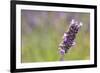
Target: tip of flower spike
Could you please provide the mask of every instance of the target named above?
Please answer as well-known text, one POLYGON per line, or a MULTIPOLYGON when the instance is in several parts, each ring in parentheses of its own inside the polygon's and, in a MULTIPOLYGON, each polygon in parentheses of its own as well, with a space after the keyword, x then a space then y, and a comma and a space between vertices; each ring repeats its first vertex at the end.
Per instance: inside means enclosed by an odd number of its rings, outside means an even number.
POLYGON ((83 26, 82 22, 80 22, 78 26, 79 27, 83 26))
POLYGON ((80 26, 83 26, 82 22, 80 22, 80 26))
POLYGON ((75 19, 72 19, 70 23, 70 24, 74 24, 75 23, 75 19))

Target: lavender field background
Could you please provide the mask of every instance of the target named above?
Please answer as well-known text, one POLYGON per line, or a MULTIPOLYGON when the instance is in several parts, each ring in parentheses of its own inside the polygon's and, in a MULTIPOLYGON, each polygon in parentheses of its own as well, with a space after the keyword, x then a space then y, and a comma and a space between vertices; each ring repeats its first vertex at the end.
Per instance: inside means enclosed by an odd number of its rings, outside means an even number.
POLYGON ((83 24, 83 25, 79 31, 79 33, 77 35, 75 40, 76 44, 76 45, 71 48, 70 49, 66 55, 65 55, 64 59, 67 61, 72 60, 70 61, 79 60, 86 60, 90 58, 90 14, 88 13, 84 13, 66 12, 60 12, 44 11, 26 10, 21 10, 21 42, 21 62, 23 63, 40 62, 58 61, 59 61, 60 57, 59 50, 58 51, 59 43, 61 42, 63 34, 68 28, 70 22, 73 18, 77 20, 82 22, 83 24))

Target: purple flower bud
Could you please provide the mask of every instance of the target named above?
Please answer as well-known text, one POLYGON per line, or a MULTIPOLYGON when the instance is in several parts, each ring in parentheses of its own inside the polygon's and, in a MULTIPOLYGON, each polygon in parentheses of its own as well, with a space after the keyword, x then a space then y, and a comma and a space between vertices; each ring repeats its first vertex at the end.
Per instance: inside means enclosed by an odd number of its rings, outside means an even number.
POLYGON ((65 54, 65 50, 64 49, 60 49, 60 54, 63 55, 65 54))

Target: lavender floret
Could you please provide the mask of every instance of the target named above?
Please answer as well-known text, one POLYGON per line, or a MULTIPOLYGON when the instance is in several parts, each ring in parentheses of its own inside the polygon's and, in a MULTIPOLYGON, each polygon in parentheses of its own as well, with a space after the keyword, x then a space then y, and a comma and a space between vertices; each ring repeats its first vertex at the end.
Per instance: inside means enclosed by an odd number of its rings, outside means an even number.
POLYGON ((79 29, 82 25, 82 23, 80 22, 78 22, 73 19, 70 24, 70 26, 67 32, 64 33, 63 39, 59 46, 60 54, 63 55, 68 52, 68 48, 69 50, 74 44, 75 46, 75 41, 74 43, 76 36, 77 32, 78 34, 79 29))

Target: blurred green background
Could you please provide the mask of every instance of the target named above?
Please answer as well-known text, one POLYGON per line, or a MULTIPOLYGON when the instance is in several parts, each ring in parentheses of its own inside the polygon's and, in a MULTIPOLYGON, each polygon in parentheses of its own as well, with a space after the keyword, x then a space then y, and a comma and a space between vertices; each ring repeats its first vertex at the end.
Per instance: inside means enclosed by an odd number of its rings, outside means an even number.
POLYGON ((21 61, 22 63, 39 62, 57 61, 61 60, 60 59, 60 55, 58 49, 59 43, 61 42, 63 34, 68 28, 70 22, 73 17, 75 19, 82 22, 83 24, 83 25, 79 31, 75 40, 76 44, 76 45, 71 48, 70 48, 69 52, 65 55, 64 59, 67 61, 68 60, 86 60, 90 58, 90 14, 88 13, 83 13, 67 12, 63 12, 57 11, 59 12, 48 11, 44 11, 26 10, 21 10, 21 61))

